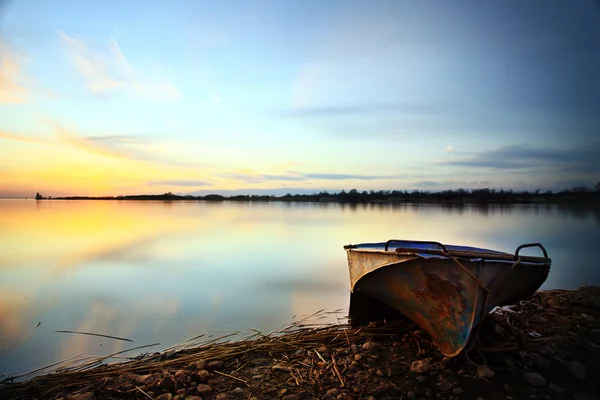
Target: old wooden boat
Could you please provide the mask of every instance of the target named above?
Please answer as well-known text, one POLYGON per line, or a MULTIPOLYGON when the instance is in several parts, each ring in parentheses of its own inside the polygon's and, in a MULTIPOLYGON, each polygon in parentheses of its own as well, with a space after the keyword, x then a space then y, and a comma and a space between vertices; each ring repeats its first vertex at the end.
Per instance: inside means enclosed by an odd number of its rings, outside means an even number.
POLYGON ((512 304, 531 295, 543 284, 549 273, 551 262, 544 247, 538 243, 525 244, 518 247, 514 254, 480 248, 442 244, 437 242, 429 242, 405 240, 391 240, 381 243, 369 243, 343 246, 347 253, 349 267, 351 290, 360 292, 392 307, 413 321, 429 334, 440 351, 447 356, 456 356, 467 344, 472 330, 494 307, 512 304), (528 256, 520 254, 523 248, 538 247, 544 256, 528 256))

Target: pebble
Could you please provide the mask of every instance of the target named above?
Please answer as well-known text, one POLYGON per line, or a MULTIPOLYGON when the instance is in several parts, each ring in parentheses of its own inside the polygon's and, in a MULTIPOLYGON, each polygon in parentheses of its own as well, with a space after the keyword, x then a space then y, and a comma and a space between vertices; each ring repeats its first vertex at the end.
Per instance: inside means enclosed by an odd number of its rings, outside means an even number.
POLYGON ((587 373, 586 368, 584 364, 578 361, 571 361, 566 364, 567 371, 568 371, 570 375, 576 379, 580 380, 582 381, 586 379, 587 373))
POLYGON ((357 361, 361 361, 362 357, 362 355, 361 354, 357 354, 354 356, 354 360, 357 361))
POLYGON ((424 376, 420 375, 419 374, 416 378, 416 379, 418 383, 421 383, 427 380, 426 379, 424 376))
POLYGON ((563 388, 556 385, 552 383, 549 384, 549 389, 555 393, 559 395, 560 395, 565 392, 563 388))
POLYGON ((257 374, 255 375, 254 375, 250 378, 254 381, 259 381, 263 379, 264 377, 265 376, 261 374, 257 374))
POLYGON ((456 395, 463 393, 464 391, 463 389, 459 388, 454 388, 452 391, 453 394, 458 394, 456 395))
POLYGON ((160 389, 165 389, 169 391, 173 391, 175 388, 176 383, 175 382, 171 377, 168 376, 160 380, 157 386, 160 389))
POLYGON ((545 386, 547 383, 544 377, 539 374, 535 372, 525 372, 522 377, 525 382, 535 387, 545 386))
POLYGON ((429 358, 415 361, 411 364, 410 369, 413 372, 420 373, 424 373, 428 372, 432 362, 432 358, 429 358))
POLYGON ((201 400, 203 399, 199 396, 188 396, 184 399, 187 400, 201 400))
POLYGON ((537 369, 542 372, 546 372, 549 371, 551 367, 550 363, 547 359, 543 358, 538 358, 534 360, 534 364, 535 363, 537 369))
POLYGON ((208 370, 218 370, 222 368, 223 366, 223 361, 217 360, 213 360, 208 362, 206 367, 207 367, 208 370))
POLYGON ((436 386, 437 389, 443 391, 449 391, 453 388, 453 384, 451 382, 444 380, 442 381, 437 383, 436 386))
POLYGON ((195 369, 199 370, 206 369, 207 361, 203 359, 202 359, 195 361, 191 362, 188 366, 189 369, 195 369))
MULTIPOLYGON (((231 391, 231 395, 237 398, 241 398, 245 397, 245 393, 243 389, 239 387, 237 387, 237 388, 231 391)), ((217 399, 215 400, 225 400, 226 398, 227 397, 223 397, 222 399, 219 399, 219 395, 217 395, 217 399)), ((225 396, 226 396, 224 393, 222 394, 225 396)))
POLYGON ((336 397, 339 393, 339 390, 335 388, 331 388, 333 389, 329 389, 326 393, 327 395, 336 397))
POLYGON ((173 395, 170 393, 166 393, 154 398, 156 399, 154 400, 171 400, 173 399, 173 395))
POLYGON ((325 355, 329 354, 330 352, 328 348, 324 346, 322 346, 317 349, 317 350, 322 356, 325 355))
POLYGON ((199 382, 206 382, 210 376, 210 373, 206 370, 201 370, 194 374, 194 378, 199 382))
POLYGON ((299 400, 299 395, 295 394, 290 394, 282 397, 282 400, 299 400))
POLYGON ((490 379, 494 378, 495 374, 493 370, 492 370, 488 367, 489 366, 481 365, 477 367, 477 375, 483 378, 490 379))
POLYGON ((374 349, 376 344, 371 341, 367 341, 362 345, 362 349, 369 351, 374 349))
MULTIPOLYGON (((219 393, 218 395, 217 393, 215 400, 229 400, 229 396, 227 394, 223 393, 219 393)), ((185 399, 187 400, 190 398, 185 399)))
POLYGON ((583 393, 576 393, 572 397, 571 396, 572 400, 595 400, 596 398, 595 396, 583 393))
POLYGON ((202 396, 202 395, 206 395, 210 394, 213 390, 211 386, 204 384, 199 384, 196 389, 198 394, 202 396))

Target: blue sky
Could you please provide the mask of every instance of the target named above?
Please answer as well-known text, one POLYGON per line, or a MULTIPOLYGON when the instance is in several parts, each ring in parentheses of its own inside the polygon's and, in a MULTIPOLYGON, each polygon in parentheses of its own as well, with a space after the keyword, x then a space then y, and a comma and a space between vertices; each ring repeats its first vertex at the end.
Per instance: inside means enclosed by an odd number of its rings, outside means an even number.
POLYGON ((600 8, 595 1, 502 1, 494 2, 354 1, 111 1, 95 2, 23 0, 0 3, 0 196, 63 195, 101 195, 232 190, 311 190, 430 189, 490 187, 557 190, 581 184, 594 185, 600 178, 600 8))

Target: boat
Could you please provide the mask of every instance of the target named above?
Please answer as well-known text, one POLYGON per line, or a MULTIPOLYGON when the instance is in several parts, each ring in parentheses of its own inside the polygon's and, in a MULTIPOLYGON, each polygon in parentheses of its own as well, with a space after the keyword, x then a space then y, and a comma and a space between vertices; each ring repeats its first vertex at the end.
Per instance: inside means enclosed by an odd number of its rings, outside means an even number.
POLYGON ((513 304, 528 297, 537 291, 547 278, 552 263, 545 249, 540 243, 529 243, 518 246, 514 254, 481 248, 443 244, 438 242, 406 240, 389 240, 381 243, 367 243, 343 246, 347 253, 351 288, 352 293, 359 292, 391 307, 415 323, 430 336, 434 344, 445 356, 452 357, 458 355, 466 346, 473 330, 495 307, 513 304), (537 246, 544 256, 521 255, 521 249, 537 246))

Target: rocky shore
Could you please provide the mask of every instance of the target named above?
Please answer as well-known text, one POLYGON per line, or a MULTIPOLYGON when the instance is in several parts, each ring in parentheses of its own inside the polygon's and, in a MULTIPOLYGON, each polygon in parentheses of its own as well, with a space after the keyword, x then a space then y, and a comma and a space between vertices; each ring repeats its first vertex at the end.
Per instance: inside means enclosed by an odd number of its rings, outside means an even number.
POLYGON ((0 399, 155 399, 159 400, 240 399, 369 399, 506 399, 562 399, 585 400, 600 399, 600 287, 585 287, 570 291, 541 291, 525 301, 495 311, 474 331, 470 345, 457 358, 444 357, 415 325, 408 321, 379 322, 360 327, 345 325, 314 327, 295 325, 279 334, 255 336, 244 341, 225 343, 211 342, 196 348, 161 354, 146 355, 135 360, 92 368, 72 367, 70 371, 40 376, 26 382, 0 384, 0 399))

